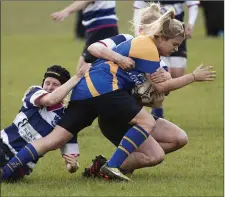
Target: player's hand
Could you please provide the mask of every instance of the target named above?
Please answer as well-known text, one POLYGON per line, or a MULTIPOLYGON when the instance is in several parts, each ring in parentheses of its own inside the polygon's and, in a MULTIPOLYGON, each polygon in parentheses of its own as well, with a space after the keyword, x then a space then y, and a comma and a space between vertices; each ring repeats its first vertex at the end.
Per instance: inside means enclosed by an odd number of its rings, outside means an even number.
POLYGON ((76 75, 80 78, 82 78, 85 74, 91 67, 91 63, 87 63, 85 61, 77 72, 77 74, 76 75))
POLYGON ((194 81, 213 81, 216 77, 216 71, 212 71, 210 70, 214 67, 212 66, 207 66, 201 65, 197 67, 193 72, 194 81))
POLYGON ((185 33, 187 38, 191 38, 192 37, 193 29, 194 26, 190 24, 187 24, 185 27, 185 33))
POLYGON ((78 158, 78 156, 70 154, 64 154, 62 155, 65 160, 66 167, 68 171, 68 172, 73 173, 77 171, 79 167, 78 158))
POLYGON ((165 97, 164 93, 160 93, 156 91, 153 95, 153 98, 151 104, 150 102, 150 107, 152 107, 157 108, 162 107, 163 102, 165 98, 165 97))
POLYGON ((115 61, 116 64, 121 68, 126 71, 128 71, 134 68, 135 67, 135 63, 134 60, 129 57, 122 56, 116 60, 115 61))
POLYGON ((63 11, 56 12, 51 15, 52 19, 56 21, 62 21, 69 16, 69 12, 62 10, 63 11))
POLYGON ((168 72, 163 68, 159 68, 156 72, 150 75, 150 78, 153 83, 161 83, 166 81, 170 79, 172 79, 172 78, 169 72, 168 72))

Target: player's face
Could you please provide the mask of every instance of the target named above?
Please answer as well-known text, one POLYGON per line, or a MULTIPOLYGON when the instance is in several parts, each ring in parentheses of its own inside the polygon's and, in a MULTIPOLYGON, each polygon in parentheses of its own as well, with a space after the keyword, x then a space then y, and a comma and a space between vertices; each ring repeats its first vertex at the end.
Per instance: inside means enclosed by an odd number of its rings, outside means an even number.
POLYGON ((170 38, 172 39, 167 39, 163 37, 160 38, 158 42, 158 48, 160 56, 170 56, 172 53, 177 51, 179 46, 182 42, 184 39, 183 37, 179 36, 180 37, 170 38))
POLYGON ((60 86, 61 86, 61 83, 56 79, 51 77, 47 77, 44 82, 43 87, 43 89, 50 93, 54 91, 54 90, 60 86))

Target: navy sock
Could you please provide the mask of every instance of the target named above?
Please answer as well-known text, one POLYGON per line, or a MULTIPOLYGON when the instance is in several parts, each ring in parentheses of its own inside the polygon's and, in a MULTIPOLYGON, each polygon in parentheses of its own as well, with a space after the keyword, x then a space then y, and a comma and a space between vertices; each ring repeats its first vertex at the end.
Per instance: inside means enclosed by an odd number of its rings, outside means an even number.
POLYGON ((163 118, 164 117, 163 108, 152 108, 151 114, 160 118, 163 118))
POLYGON ((32 161, 34 161, 38 159, 39 158, 38 154, 36 150, 31 144, 28 144, 16 154, 3 168, 3 180, 7 180, 13 173, 15 170, 23 166, 32 161))
POLYGON ((144 129, 137 125, 136 125, 129 129, 125 135, 122 139, 116 151, 113 155, 111 159, 107 162, 107 165, 110 167, 114 167, 119 168, 125 160, 129 155, 131 153, 138 147, 147 139, 149 135, 144 129))

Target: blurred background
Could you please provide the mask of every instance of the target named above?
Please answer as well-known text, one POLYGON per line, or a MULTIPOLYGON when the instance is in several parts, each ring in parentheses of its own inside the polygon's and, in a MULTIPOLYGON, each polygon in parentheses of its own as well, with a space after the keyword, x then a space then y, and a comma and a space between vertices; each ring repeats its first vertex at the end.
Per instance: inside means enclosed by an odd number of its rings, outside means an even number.
MULTIPOLYGON (((2 191, 5 196, 23 195, 49 196, 58 195, 62 196, 81 195, 114 195, 115 189, 119 192, 118 195, 154 196, 158 195, 171 196, 223 196, 223 108, 224 50, 223 46, 224 42, 223 32, 224 26, 224 15, 223 2, 206 1, 201 3, 199 14, 194 30, 193 36, 188 42, 188 64, 186 72, 190 72, 200 64, 213 65, 218 74, 214 83, 194 84, 171 94, 165 101, 165 115, 168 120, 174 122, 186 131, 189 137, 189 144, 183 149, 170 155, 163 164, 154 168, 137 171, 134 180, 134 184, 119 185, 114 184, 106 189, 106 183, 99 182, 97 187, 94 181, 88 182, 80 178, 83 168, 88 165, 94 156, 101 153, 109 157, 115 148, 102 136, 95 124, 79 134, 79 139, 81 154, 81 169, 75 176, 76 178, 70 176, 66 173, 58 152, 48 153, 51 155, 42 159, 32 175, 20 184, 11 186, 3 184, 2 191), (33 189, 38 187, 43 189, 33 189)), ((51 13, 60 10, 70 4, 73 1, 2 1, 1 6, 1 129, 11 124, 21 105, 21 100, 26 89, 32 85, 40 85, 46 68, 54 64, 60 64, 67 68, 71 73, 75 73, 77 62, 84 46, 84 42, 77 33, 77 14, 71 16, 63 22, 55 22, 50 18, 51 13)), ((133 1, 118 1, 116 10, 119 20, 119 32, 133 34, 130 22, 133 15, 133 1)))

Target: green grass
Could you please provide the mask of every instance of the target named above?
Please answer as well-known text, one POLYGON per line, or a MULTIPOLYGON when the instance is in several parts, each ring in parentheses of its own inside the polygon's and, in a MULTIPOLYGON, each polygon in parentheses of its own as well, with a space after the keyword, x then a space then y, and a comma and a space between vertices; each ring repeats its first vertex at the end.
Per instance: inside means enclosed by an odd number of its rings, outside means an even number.
MULTIPOLYGON (((2 184, 2 196, 223 196, 223 76, 223 38, 205 38, 203 20, 200 12, 193 37, 188 43, 188 49, 189 55, 187 72, 191 72, 196 66, 202 63, 215 66, 217 73, 217 79, 212 83, 204 83, 194 84, 170 94, 165 103, 165 112, 167 118, 178 125, 186 131, 189 137, 189 144, 181 150, 167 156, 164 162, 156 167, 139 170, 135 172, 131 183, 110 183, 102 181, 82 179, 81 173, 95 155, 100 153, 109 157, 115 149, 94 126, 88 128, 79 134, 79 139, 81 155, 80 160, 81 168, 77 173, 72 175, 67 173, 60 155, 59 151, 50 152, 40 161, 32 174, 20 183, 12 184, 2 184)), ((46 68, 52 64, 62 64, 74 73, 77 60, 82 50, 83 42, 73 38, 73 15, 63 23, 54 23, 49 17, 52 12, 69 4, 71 2, 35 1, 22 1, 18 2, 12 1, 8 2, 4 1, 2 5, 1 47, 1 128, 8 126, 13 120, 21 105, 21 100, 25 90, 31 85, 40 84, 46 68)), ((132 18, 132 2, 119 2, 117 10, 120 20, 120 32, 130 33, 128 21, 132 18)))

